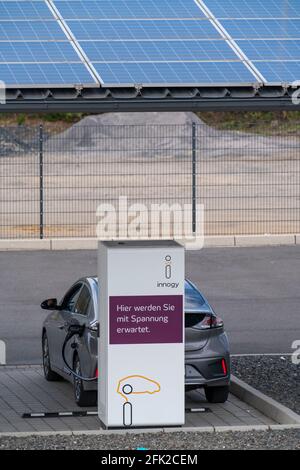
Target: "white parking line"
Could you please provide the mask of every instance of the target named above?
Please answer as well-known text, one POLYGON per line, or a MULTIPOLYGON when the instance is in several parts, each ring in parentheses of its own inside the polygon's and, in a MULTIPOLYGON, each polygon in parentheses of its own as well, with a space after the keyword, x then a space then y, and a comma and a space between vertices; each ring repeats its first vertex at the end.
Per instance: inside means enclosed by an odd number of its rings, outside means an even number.
POLYGON ((6 365, 6 345, 4 341, 0 340, 0 365, 6 365))

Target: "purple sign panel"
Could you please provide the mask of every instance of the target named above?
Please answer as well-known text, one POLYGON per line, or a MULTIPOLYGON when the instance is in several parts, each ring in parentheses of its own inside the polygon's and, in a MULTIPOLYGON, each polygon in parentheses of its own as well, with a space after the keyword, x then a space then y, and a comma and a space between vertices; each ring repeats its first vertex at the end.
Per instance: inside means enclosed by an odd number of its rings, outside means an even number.
POLYGON ((109 322, 110 330, 109 334, 110 338, 110 344, 130 344, 183 343, 183 295, 164 296, 114 296, 110 297, 109 302, 110 315, 109 322))

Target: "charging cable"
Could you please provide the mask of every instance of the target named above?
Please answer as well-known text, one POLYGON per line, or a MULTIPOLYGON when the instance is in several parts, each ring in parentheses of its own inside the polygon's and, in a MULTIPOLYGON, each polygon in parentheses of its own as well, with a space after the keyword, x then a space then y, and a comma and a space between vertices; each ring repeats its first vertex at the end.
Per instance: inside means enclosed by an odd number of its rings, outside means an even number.
POLYGON ((67 369, 72 375, 78 379, 88 382, 96 381, 98 377, 90 378, 83 377, 78 374, 71 368, 67 362, 65 355, 65 349, 67 344, 70 340, 73 337, 77 335, 80 337, 83 335, 85 329, 85 325, 82 325, 72 324, 68 327, 68 331, 62 347, 62 357, 65 365, 67 369))

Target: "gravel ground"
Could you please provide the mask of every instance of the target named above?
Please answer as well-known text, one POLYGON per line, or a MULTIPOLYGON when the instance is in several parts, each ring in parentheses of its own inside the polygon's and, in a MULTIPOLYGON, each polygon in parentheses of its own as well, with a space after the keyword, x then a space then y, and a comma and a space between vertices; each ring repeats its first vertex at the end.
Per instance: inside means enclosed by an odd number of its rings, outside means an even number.
POLYGON ((300 450, 300 430, 287 430, 283 431, 230 432, 209 434, 207 433, 161 433, 138 435, 78 436, 71 437, 63 436, 19 438, 4 438, 0 439, 0 450, 8 449, 25 450, 34 449, 41 450, 46 449, 57 450, 55 449, 78 450, 133 450, 139 447, 143 447, 150 450, 189 450, 244 449, 281 449, 300 450))
POLYGON ((300 365, 294 365, 290 356, 259 356, 251 357, 232 357, 232 373, 242 380, 296 412, 300 415, 300 365))

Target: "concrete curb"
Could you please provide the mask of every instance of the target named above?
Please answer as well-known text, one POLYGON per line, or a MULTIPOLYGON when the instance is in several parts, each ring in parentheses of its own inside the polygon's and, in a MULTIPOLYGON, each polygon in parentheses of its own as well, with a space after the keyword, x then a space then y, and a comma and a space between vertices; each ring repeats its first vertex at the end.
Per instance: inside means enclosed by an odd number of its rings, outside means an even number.
POLYGON ((235 246, 240 247, 263 246, 267 246, 290 245, 296 245, 297 241, 297 235, 286 235, 258 235, 246 236, 248 235, 235 236, 235 246))
POLYGON ((51 239, 50 242, 52 251, 67 250, 79 250, 83 249, 88 250, 92 250, 97 249, 98 244, 98 240, 96 239, 51 239))
POLYGON ((82 435, 83 436, 97 436, 120 435, 132 435, 151 434, 164 433, 168 434, 173 433, 209 433, 207 434, 226 432, 258 432, 277 431, 299 429, 300 431, 300 424, 298 425, 256 425, 234 426, 216 426, 194 427, 172 428, 148 429, 116 430, 101 430, 63 431, 43 431, 21 432, 6 432, 0 433, 0 440, 6 438, 18 438, 41 437, 62 436, 73 437, 82 435))
MULTIPOLYGON (((33 251, 46 250, 50 251, 71 250, 92 250, 97 248, 98 239, 92 238, 64 238, 62 239, 30 239, 8 240, 0 240, 0 251, 33 251)), ((209 236, 205 237, 204 248, 223 247, 248 247, 271 246, 278 246, 283 245, 287 246, 300 245, 300 234, 288 234, 284 235, 249 235, 227 236, 209 236)))
POLYGON ((281 425, 295 425, 300 427, 300 416, 285 406, 281 404, 257 390, 247 384, 236 377, 232 375, 230 389, 231 393, 246 403, 252 406, 265 415, 281 425))
POLYGON ((206 236, 204 242, 204 246, 205 248, 210 247, 233 247, 236 245, 234 236, 206 236))
POLYGON ((0 251, 33 251, 45 250, 47 251, 51 250, 51 240, 43 239, 44 240, 34 239, 25 239, 23 240, 0 240, 0 251))

